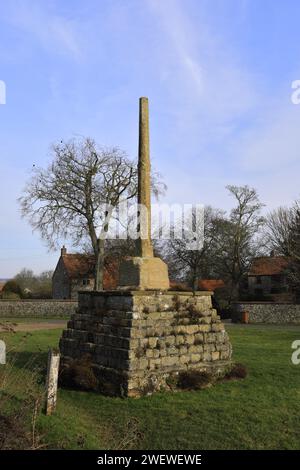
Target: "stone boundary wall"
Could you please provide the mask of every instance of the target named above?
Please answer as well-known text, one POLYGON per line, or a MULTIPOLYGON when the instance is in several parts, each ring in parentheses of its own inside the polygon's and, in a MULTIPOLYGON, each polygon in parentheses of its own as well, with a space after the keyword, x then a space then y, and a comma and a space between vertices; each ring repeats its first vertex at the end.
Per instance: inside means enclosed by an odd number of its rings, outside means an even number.
POLYGON ((285 324, 300 324, 300 304, 264 302, 241 302, 239 303, 234 303, 233 306, 234 313, 232 317, 232 322, 239 322, 243 321, 243 313, 248 312, 248 323, 253 323, 285 324))
POLYGON ((54 300, 48 299, 50 300, 0 300, 0 318, 23 318, 27 317, 34 318, 59 318, 70 317, 75 311, 78 305, 78 301, 54 300))
POLYGON ((60 348, 62 355, 62 362, 66 365, 73 359, 82 357, 87 353, 91 355, 93 365, 102 383, 100 392, 111 394, 129 396, 137 396, 144 395, 163 388, 168 388, 168 379, 172 374, 187 370, 208 371, 218 375, 223 373, 230 364, 231 354, 231 346, 223 325, 215 309, 212 308, 210 291, 196 294, 177 292, 159 292, 135 291, 127 293, 79 293, 79 309, 71 318, 60 342, 60 348))

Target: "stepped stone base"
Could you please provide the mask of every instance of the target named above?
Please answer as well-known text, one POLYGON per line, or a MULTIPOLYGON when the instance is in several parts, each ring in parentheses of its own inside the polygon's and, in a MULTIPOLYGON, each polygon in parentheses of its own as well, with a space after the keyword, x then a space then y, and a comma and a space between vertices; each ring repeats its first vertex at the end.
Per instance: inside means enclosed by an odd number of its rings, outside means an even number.
POLYGON ((63 365, 67 365, 73 358, 79 358, 88 353, 91 355, 93 366, 99 379, 101 392, 113 395, 137 397, 163 389, 168 389, 168 380, 183 371, 193 370, 210 372, 216 375, 222 375, 229 368, 231 357, 231 345, 220 318, 212 307, 210 292, 198 292, 194 294, 190 292, 160 291, 106 291, 102 292, 83 292, 79 294, 79 311, 73 315, 60 341, 60 347, 63 365))

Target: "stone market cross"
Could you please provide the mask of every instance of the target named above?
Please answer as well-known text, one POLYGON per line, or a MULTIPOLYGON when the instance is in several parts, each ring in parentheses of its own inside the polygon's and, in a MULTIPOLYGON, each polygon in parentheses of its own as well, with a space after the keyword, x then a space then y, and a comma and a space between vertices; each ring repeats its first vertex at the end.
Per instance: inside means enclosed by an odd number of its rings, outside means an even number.
POLYGON ((127 259, 120 265, 119 281, 120 287, 112 291, 79 291, 78 308, 72 315, 60 340, 61 364, 62 377, 65 370, 68 378, 76 365, 76 361, 88 361, 97 384, 97 390, 103 394, 127 397, 137 397, 150 394, 161 390, 170 390, 170 384, 180 388, 181 378, 204 373, 215 378, 224 376, 232 366, 231 359, 232 350, 229 338, 220 317, 212 304, 212 292, 204 291, 170 291, 167 265, 159 258, 154 256, 151 240, 151 194, 148 102, 148 98, 140 98, 139 107, 139 126, 138 201, 146 210, 147 228, 145 238, 137 239, 135 256, 127 259))
POLYGON ((139 101, 139 143, 138 166, 138 204, 143 206, 146 214, 145 221, 141 216, 141 222, 146 224, 146 238, 139 237, 136 242, 136 256, 127 259, 120 265, 119 282, 120 288, 139 290, 164 290, 169 289, 169 281, 167 265, 159 258, 153 256, 153 248, 151 238, 151 171, 150 156, 149 133, 149 115, 148 98, 142 96, 139 101))

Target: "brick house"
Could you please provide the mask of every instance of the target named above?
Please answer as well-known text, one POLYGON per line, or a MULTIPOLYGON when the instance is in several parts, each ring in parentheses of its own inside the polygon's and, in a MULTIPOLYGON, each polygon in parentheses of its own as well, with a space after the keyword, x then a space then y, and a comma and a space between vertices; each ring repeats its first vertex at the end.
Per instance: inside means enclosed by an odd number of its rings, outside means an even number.
MULTIPOLYGON (((52 278, 52 289, 53 299, 72 299, 77 300, 78 291, 88 291, 93 290, 95 277, 94 273, 95 269, 95 258, 93 255, 79 254, 69 254, 64 246, 61 250, 61 254, 52 278)), ((111 266, 105 269, 104 274, 104 289, 108 290, 116 288, 116 274, 111 266)))
MULTIPOLYGON (((198 280, 198 286, 197 290, 202 291, 214 291, 221 288, 225 287, 225 284, 223 280, 219 279, 200 279, 202 280, 198 280)), ((186 290, 188 291, 193 290, 186 283, 182 282, 174 281, 170 280, 170 288, 174 290, 182 290, 182 291, 186 290)))
POLYGON ((198 288, 201 292, 201 290, 206 291, 215 291, 216 289, 220 289, 225 287, 225 284, 223 280, 219 279, 202 279, 198 281, 198 288))
POLYGON ((263 257, 254 258, 248 273, 248 290, 251 295, 262 295, 283 294, 288 292, 288 287, 286 281, 286 277, 285 272, 290 262, 290 258, 283 256, 267 256, 263 257))

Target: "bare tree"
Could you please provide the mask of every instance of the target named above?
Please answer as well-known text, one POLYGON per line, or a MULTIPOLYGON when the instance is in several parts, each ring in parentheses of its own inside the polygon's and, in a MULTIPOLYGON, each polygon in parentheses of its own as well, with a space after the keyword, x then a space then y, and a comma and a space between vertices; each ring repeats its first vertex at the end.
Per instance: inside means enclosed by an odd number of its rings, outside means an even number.
POLYGON ((28 289, 32 289, 33 285, 37 284, 36 283, 36 277, 34 273, 31 269, 23 268, 20 272, 15 275, 14 280, 16 281, 23 291, 27 288, 28 289))
POLYGON ((201 249, 189 250, 185 239, 172 239, 160 246, 161 254, 167 261, 171 275, 174 279, 188 281, 196 288, 198 279, 202 277, 223 279, 228 286, 226 296, 229 302, 237 295, 241 281, 247 270, 254 256, 258 255, 262 250, 262 240, 259 236, 260 230, 264 223, 264 218, 260 216, 260 211, 263 206, 260 202, 256 191, 248 186, 228 186, 227 188, 236 201, 236 205, 231 211, 229 217, 222 210, 205 207, 204 214, 204 243, 201 249))
POLYGON ((287 256, 291 256, 291 228, 293 224, 294 214, 293 208, 279 207, 268 214, 266 218, 266 238, 268 246, 270 249, 281 255, 287 256))
POLYGON ((227 188, 236 201, 236 206, 232 209, 228 220, 224 221, 224 225, 221 237, 219 241, 218 256, 225 276, 229 277, 230 287, 229 301, 237 295, 240 282, 258 248, 257 237, 260 229, 264 223, 264 218, 260 216, 260 212, 263 206, 258 197, 256 190, 247 186, 239 186, 229 185, 227 188))
POLYGON ((299 300, 300 294, 300 206, 299 201, 295 201, 292 207, 288 208, 279 207, 270 213, 267 218, 267 227, 266 234, 270 248, 274 250, 277 254, 289 257, 290 261, 286 271, 287 282, 291 290, 296 293, 296 299, 299 300))
MULTIPOLYGON (((62 141, 53 145, 51 154, 53 161, 46 169, 34 167, 32 176, 19 200, 23 217, 27 218, 34 230, 38 230, 50 249, 56 248, 61 239, 69 239, 74 246, 83 247, 90 246, 96 260, 94 290, 102 290, 105 252, 105 241, 111 221, 114 216, 113 209, 123 202, 133 200, 137 193, 137 167, 136 162, 130 160, 124 152, 117 147, 109 148, 100 148, 90 137, 77 140, 73 139, 66 142, 62 141)), ((152 190, 156 196, 163 193, 166 188, 158 173, 153 172, 152 177, 152 190)))
POLYGON ((31 270, 24 267, 14 278, 22 290, 22 292, 25 297, 46 298, 51 298, 52 294, 52 280, 53 270, 45 271, 37 275, 31 270))
MULTIPOLYGON (((224 215, 223 211, 207 206, 204 209, 204 235, 203 246, 198 249, 189 249, 188 239, 190 240, 192 234, 188 233, 181 239, 172 238, 164 243, 158 244, 158 248, 168 264, 170 275, 175 280, 188 281, 195 291, 198 287, 197 284, 200 277, 210 277, 213 273, 214 265, 213 261, 215 250, 215 243, 217 239, 220 222, 224 215)), ((192 211, 189 216, 189 226, 194 232, 196 225, 194 219, 195 215, 192 211)), ((195 233, 198 239, 202 238, 202 233, 195 233)))
POLYGON ((89 138, 78 140, 63 141, 52 146, 52 153, 53 161, 46 169, 34 167, 32 176, 19 200, 21 207, 22 215, 28 219, 34 230, 38 230, 50 248, 55 248, 61 239, 70 239, 74 246, 80 246, 88 238, 96 258, 95 289, 100 291, 103 287, 104 245, 105 235, 108 229, 111 213, 106 208, 110 206, 116 207, 121 201, 133 198, 137 191, 137 171, 135 163, 129 160, 124 152, 117 148, 98 148, 93 140, 89 138))
POLYGON ((293 211, 292 219, 290 223, 290 230, 291 234, 290 241, 290 254, 299 264, 300 262, 300 204, 297 200, 294 204, 292 211, 293 211))

